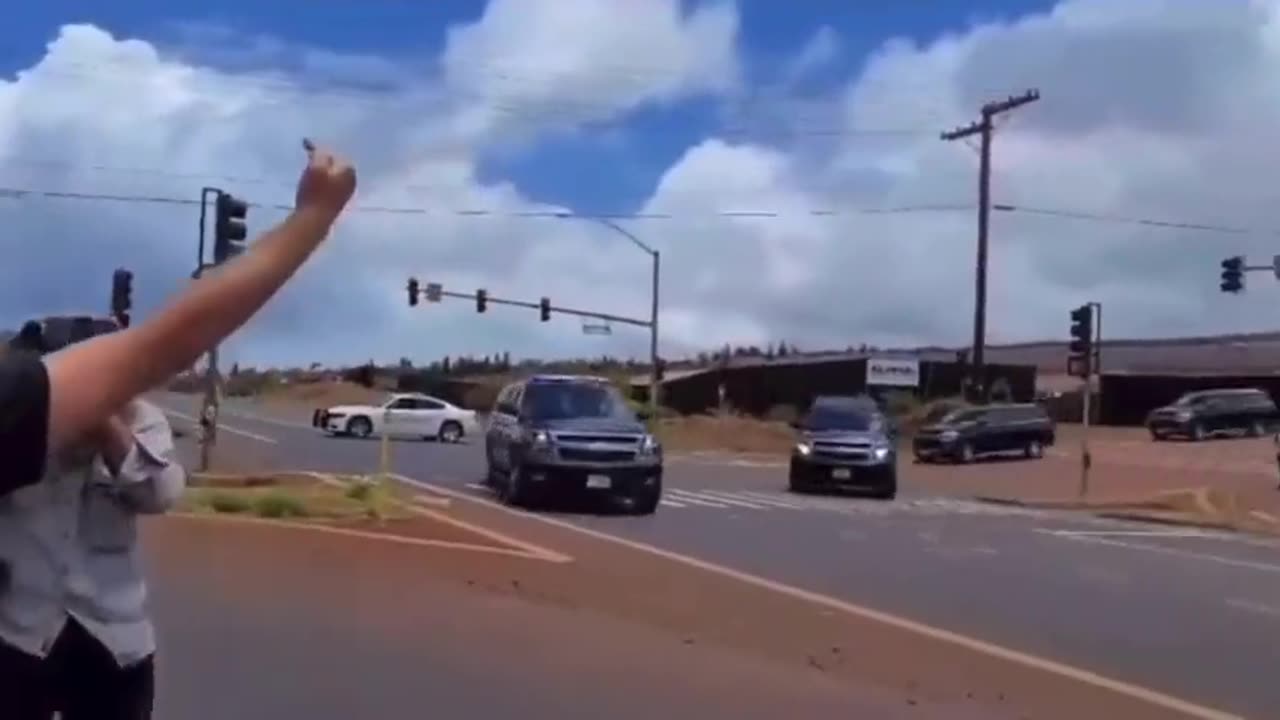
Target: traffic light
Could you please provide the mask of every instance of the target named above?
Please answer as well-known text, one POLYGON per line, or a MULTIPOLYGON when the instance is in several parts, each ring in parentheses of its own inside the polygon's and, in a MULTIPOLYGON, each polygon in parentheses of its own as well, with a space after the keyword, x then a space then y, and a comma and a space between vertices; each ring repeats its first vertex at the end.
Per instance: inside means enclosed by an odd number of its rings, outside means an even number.
POLYGON ((408 302, 410 306, 414 306, 418 305, 419 288, 419 284, 416 278, 409 278, 407 284, 408 302))
POLYGON ((1086 378, 1090 373, 1093 350, 1093 306, 1086 304, 1073 309, 1070 314, 1071 323, 1070 330, 1071 339, 1069 345, 1069 368, 1073 374, 1086 378))
POLYGON ((111 312, 117 319, 122 327, 129 327, 129 316, 128 312, 132 306, 132 283, 133 275, 128 269, 118 268, 113 273, 111 301, 111 312))
POLYGON ((1238 293, 1244 289, 1243 275, 1244 257, 1240 256, 1235 256, 1222 260, 1222 269, 1220 289, 1224 292, 1238 293))
POLYGON ((540 303, 540 318, 542 322, 546 322, 550 320, 551 316, 551 308, 550 299, 546 297, 542 297, 540 303))
POLYGON ((487 306, 487 291, 483 289, 478 289, 476 292, 476 307, 478 313, 485 313, 487 306))
POLYGON ((215 207, 214 257, 214 264, 220 264, 240 254, 244 249, 244 242, 247 236, 246 218, 248 205, 245 201, 220 191, 216 196, 215 207))

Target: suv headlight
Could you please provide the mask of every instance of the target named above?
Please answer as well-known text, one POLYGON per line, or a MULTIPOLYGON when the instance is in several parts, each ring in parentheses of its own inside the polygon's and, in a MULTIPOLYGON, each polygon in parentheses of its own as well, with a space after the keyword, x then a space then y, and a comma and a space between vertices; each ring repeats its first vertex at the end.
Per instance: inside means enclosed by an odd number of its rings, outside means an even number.
POLYGON ((549 434, 544 430, 536 430, 531 435, 530 440, 533 447, 539 449, 544 449, 549 447, 551 443, 549 434))
POLYGON ((1192 415, 1189 411, 1181 410, 1175 413, 1175 418, 1179 421, 1186 421, 1190 419, 1192 415))
POLYGON ((957 439, 958 435, 957 431, 951 430, 947 430, 939 434, 939 438, 944 442, 949 442, 957 439))
POLYGON ((642 439, 640 445, 640 454, 650 456, 660 454, 661 450, 661 445, 654 435, 645 435, 642 439))
POLYGON ((797 443, 794 449, 795 453, 802 456, 807 456, 811 454, 812 450, 812 445, 806 441, 802 441, 797 443))
POLYGON ((872 452, 876 461, 882 462, 888 459, 892 451, 891 445, 885 444, 879 444, 873 447, 872 452))

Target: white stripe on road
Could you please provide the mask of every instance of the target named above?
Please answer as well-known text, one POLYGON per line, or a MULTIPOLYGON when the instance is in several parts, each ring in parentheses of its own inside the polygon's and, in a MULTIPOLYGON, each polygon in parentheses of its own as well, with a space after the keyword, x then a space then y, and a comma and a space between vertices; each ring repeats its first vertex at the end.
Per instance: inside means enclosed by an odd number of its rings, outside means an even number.
POLYGON ((230 409, 224 409, 220 412, 242 419, 276 425, 284 427, 308 430, 315 429, 311 424, 295 421, 290 421, 272 418, 247 412, 230 409))
POLYGON ((1225 604, 1231 607, 1256 614, 1270 617, 1274 619, 1280 619, 1280 606, 1272 605, 1247 599, 1237 598, 1230 598, 1225 600, 1225 604))
POLYGON ((797 510, 806 509, 803 504, 788 500, 783 500, 763 492, 751 491, 742 491, 741 494, 753 500, 781 508, 797 510))
POLYGON ((763 510, 767 509, 765 506, 740 499, 729 493, 719 492, 706 490, 697 492, 681 490, 677 492, 696 496, 701 499, 728 504, 734 506, 756 510, 763 510))
MULTIPOLYGON (((268 444, 278 444, 275 439, 228 425, 223 423, 218 423, 218 429, 268 444)), ((165 413, 193 423, 199 423, 198 418, 187 414, 170 409, 164 409, 165 413)))
POLYGON ((487 506, 497 511, 652 555, 806 602, 935 640, 961 647, 991 657, 1116 693, 1141 702, 1198 720, 1244 720, 1240 716, 1198 704, 1154 690, 1104 676, 1085 669, 994 644, 973 637, 779 582, 724 566, 552 517, 515 510, 466 493, 399 475, 395 475, 402 482, 447 496, 487 506))
POLYGON ((660 500, 660 504, 664 506, 678 508, 683 508, 688 507, 687 505, 674 500, 664 498, 660 500))
POLYGON ((687 503, 695 505, 724 509, 730 505, 709 501, 700 497, 675 489, 669 489, 664 492, 669 497, 674 497, 678 502, 687 503))
POLYGON ((1073 535, 1075 536, 1059 536, 1078 542, 1085 542, 1113 546, 1137 551, 1141 551, 1200 560, 1228 566, 1270 573, 1280 574, 1280 565, 1233 558, 1177 548, 1127 542, 1092 536, 1073 535))
POLYGON ((1187 538, 1217 537, 1217 533, 1211 533, 1199 530, 1072 530, 1036 528, 1035 532, 1065 537, 1114 536, 1145 537, 1187 538))

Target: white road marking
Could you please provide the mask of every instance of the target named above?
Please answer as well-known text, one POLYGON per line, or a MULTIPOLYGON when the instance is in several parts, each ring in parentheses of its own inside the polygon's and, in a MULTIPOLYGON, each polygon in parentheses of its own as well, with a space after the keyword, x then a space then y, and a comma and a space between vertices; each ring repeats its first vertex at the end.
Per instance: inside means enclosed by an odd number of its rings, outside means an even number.
POLYGON ((660 504, 667 507, 683 508, 688 506, 677 501, 668 499, 664 497, 660 500, 660 504))
POLYGON ((1263 572, 1280 574, 1280 565, 1233 558, 1177 548, 1142 544, 1091 536, 1076 536, 1059 536, 1074 541, 1114 546, 1132 550, 1162 554, 1200 560, 1237 568, 1255 570, 1263 572))
POLYGON ((955 632, 884 612, 689 556, 547 516, 522 512, 464 493, 396 474, 402 482, 444 495, 479 504, 516 516, 649 554, 817 605, 827 609, 876 622, 924 637, 952 644, 985 655, 1106 690, 1199 720, 1245 720, 1238 716, 1144 687, 1107 677, 1085 669, 1008 648, 955 632))
POLYGON ((1230 598, 1225 600, 1225 604, 1231 607, 1256 614, 1263 615, 1277 619, 1280 619, 1280 606, 1272 605, 1247 599, 1235 598, 1230 598))
POLYGON ((311 424, 295 421, 290 421, 258 415, 253 413, 232 409, 223 408, 220 412, 243 419, 275 425, 284 427, 311 430, 315 429, 311 424))
POLYGON ((757 502, 750 502, 737 497, 731 493, 712 491, 714 490, 704 490, 699 493, 700 497, 706 498, 716 502, 721 502, 740 507, 757 510, 762 510, 766 509, 763 505, 757 502))
POLYGON ((804 508, 804 506, 793 501, 786 500, 775 497, 763 492, 749 491, 741 491, 742 495, 756 501, 782 508, 798 510, 804 508))
MULTIPOLYGON (((218 429, 227 432, 245 437, 268 444, 278 444, 275 439, 222 423, 218 423, 218 429)), ((164 409, 165 413, 188 421, 194 423, 200 422, 196 417, 170 409, 164 409)))
POLYGON ((680 502, 689 503, 702 506, 722 509, 726 509, 730 505, 709 501, 695 495, 691 495, 677 489, 669 489, 665 493, 672 496, 680 502))
POLYGON ((1065 537, 1115 536, 1181 538, 1193 538, 1216 537, 1217 533, 1211 533, 1199 530, 1094 530, 1076 530, 1037 528, 1035 532, 1065 537))
POLYGON ((486 486, 480 483, 469 483, 464 486, 471 489, 483 491, 487 491, 488 489, 486 486))

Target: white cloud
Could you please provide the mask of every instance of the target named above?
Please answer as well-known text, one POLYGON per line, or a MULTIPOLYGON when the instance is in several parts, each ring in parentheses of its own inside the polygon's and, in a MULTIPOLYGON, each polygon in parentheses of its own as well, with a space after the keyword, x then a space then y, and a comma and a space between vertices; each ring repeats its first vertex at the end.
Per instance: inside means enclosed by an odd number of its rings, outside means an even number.
MULTIPOLYGON (((741 90, 737 13, 725 2, 685 12, 677 1, 496 0, 475 24, 450 30, 438 78, 424 77, 385 93, 289 91, 290 74, 263 60, 291 53, 259 41, 252 70, 214 70, 137 40, 122 40, 91 26, 64 27, 40 63, 0 86, 0 186, 195 198, 202 184, 214 183, 267 204, 289 201, 300 136, 311 135, 350 151, 361 165, 363 206, 426 206, 427 215, 352 213, 302 276, 233 345, 246 360, 425 359, 464 352, 644 354, 644 334, 619 327, 610 339, 584 338, 572 320, 538 324, 535 312, 493 308, 482 318, 460 301, 409 310, 402 287, 409 273, 464 291, 486 286, 492 293, 644 317, 648 310, 648 259, 606 227, 580 222, 510 216, 540 208, 511 183, 479 181, 475 158, 496 144, 618 119, 640 106, 741 90), (489 209, 490 217, 459 216, 459 209, 489 209), (164 168, 169 176, 125 168, 164 168)), ((1280 95, 1271 79, 1280 62, 1276 4, 1069 0, 1048 13, 956 32, 928 44, 889 40, 831 97, 815 103, 845 135, 749 143, 712 137, 693 145, 660 179, 643 209, 676 214, 677 220, 626 221, 627 227, 664 253, 664 340, 671 349, 784 339, 806 346, 966 341, 970 332, 975 221, 972 213, 860 214, 858 208, 975 200, 976 157, 961 144, 941 142, 936 132, 970 121, 985 100, 1039 86, 1044 99, 1012 114, 997 134, 993 192, 999 202, 1263 227, 1272 225, 1272 146, 1280 119, 1280 95), (868 127, 921 129, 901 136, 861 135, 868 127), (776 210, 771 218, 722 217, 718 212, 776 210)), ((1252 277, 1246 297, 1226 297, 1217 291, 1218 260, 1236 252, 1267 258, 1277 249, 1267 237, 1218 235, 997 213, 993 214, 989 334, 993 341, 1063 336, 1068 307, 1090 299, 1107 305, 1107 330, 1128 336, 1271 327, 1271 306, 1280 296, 1270 278, 1252 277)), ((192 207, 0 198, 5 276, 0 303, 9 324, 50 308, 104 305, 111 267, 132 266, 143 312, 184 282, 194 259, 195 220, 192 207)), ((394 75, 381 59, 309 51, 301 64, 345 77, 394 75)), ((260 230, 280 213, 255 208, 250 223, 260 230)))

